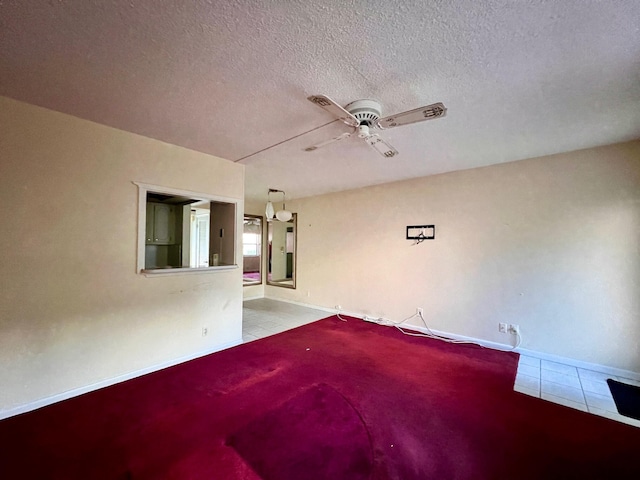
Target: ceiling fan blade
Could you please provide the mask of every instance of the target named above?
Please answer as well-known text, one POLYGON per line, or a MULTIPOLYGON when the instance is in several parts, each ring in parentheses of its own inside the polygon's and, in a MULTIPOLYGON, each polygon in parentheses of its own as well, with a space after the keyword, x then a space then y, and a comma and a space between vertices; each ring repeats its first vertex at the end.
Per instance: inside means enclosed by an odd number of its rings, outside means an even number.
POLYGON ((441 102, 425 106, 419 108, 383 118, 378 120, 378 126, 383 129, 386 129, 427 120, 431 120, 445 116, 447 110, 443 103, 439 103, 441 102))
POLYGON ((307 98, 308 100, 324 109, 336 117, 349 126, 357 127, 359 123, 358 119, 334 101, 328 97, 323 95, 314 95, 307 98))
POLYGON ((345 139, 351 136, 353 132, 348 132, 340 135, 314 145, 306 148, 303 150, 308 152, 313 151, 324 146, 335 142, 341 140, 345 139))
POLYGON ((379 153, 383 156, 389 158, 393 157, 399 153, 396 149, 381 138, 380 138, 378 134, 373 134, 365 137, 365 141, 375 149, 379 153))

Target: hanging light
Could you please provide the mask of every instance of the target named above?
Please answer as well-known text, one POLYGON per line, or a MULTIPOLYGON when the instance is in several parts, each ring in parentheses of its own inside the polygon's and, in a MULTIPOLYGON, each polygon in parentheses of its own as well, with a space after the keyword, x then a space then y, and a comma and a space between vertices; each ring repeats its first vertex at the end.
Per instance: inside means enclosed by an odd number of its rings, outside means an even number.
POLYGON ((292 214, 290 211, 286 210, 285 201, 285 193, 286 192, 282 191, 283 197, 283 206, 282 210, 281 210, 276 213, 276 217, 279 221, 283 222, 287 222, 292 219, 292 214))
POLYGON ((288 222, 292 217, 292 212, 282 209, 284 210, 281 210, 276 213, 276 217, 279 221, 284 222, 288 222))
POLYGON ((275 213, 275 218, 282 222, 288 222, 292 217, 292 212, 286 210, 285 201, 285 192, 281 190, 269 189, 268 194, 268 201, 266 205, 266 213, 267 221, 271 221, 274 217, 274 209, 273 204, 270 200, 270 193, 283 193, 283 200, 282 209, 275 213))
POLYGON ((271 201, 268 201, 266 205, 266 218, 268 222, 272 220, 273 219, 275 214, 273 204, 271 201))

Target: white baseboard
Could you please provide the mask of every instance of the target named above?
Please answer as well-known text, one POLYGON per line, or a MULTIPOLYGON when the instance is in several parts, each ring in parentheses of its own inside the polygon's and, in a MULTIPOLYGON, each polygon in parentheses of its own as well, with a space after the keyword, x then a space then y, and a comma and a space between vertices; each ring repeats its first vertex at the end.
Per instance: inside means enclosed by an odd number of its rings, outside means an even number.
POLYGON ((638 381, 640 381, 640 373, 632 371, 584 361, 574 359, 557 355, 525 349, 518 349, 517 351, 522 355, 536 357, 542 360, 546 360, 554 362, 561 363, 588 370, 596 371, 610 375, 617 376, 638 381))
MULTIPOLYGON (((269 296, 265 295, 263 298, 271 300, 284 302, 304 307, 327 312, 332 314, 336 314, 336 308, 329 308, 316 305, 299 302, 291 300, 287 300, 279 298, 269 296)), ((349 315, 351 315, 345 312, 341 312, 349 315)), ((358 315, 353 315, 356 316, 358 315)))
MULTIPOLYGON (((528 356, 585 369, 599 372, 615 376, 619 376, 640 381, 640 373, 608 366, 578 360, 553 354, 535 351, 519 347, 512 350, 524 356, 528 356)), ((501 350, 509 350, 513 347, 508 345, 475 338, 463 336, 431 329, 433 333, 450 338, 458 340, 471 341, 489 348, 493 348, 501 350)), ((428 333, 424 327, 410 327, 423 333, 428 333)))
MULTIPOLYGON (((524 356, 528 356, 572 366, 579 368, 600 372, 610 375, 617 376, 640 381, 640 373, 632 371, 589 362, 578 360, 571 358, 517 347, 514 351, 524 356)), ((479 344, 486 347, 501 350, 511 350, 513 346, 490 341, 478 338, 465 336, 432 329, 430 330, 437 335, 457 340, 467 341, 479 344)), ((264 298, 298 305, 335 314, 338 312, 334 309, 283 299, 268 297, 264 298)), ((341 314, 362 319, 370 316, 357 312, 340 311, 341 314)), ((407 329, 415 330, 421 333, 428 333, 426 328, 412 325, 407 327, 407 329)))
POLYGON ((70 390, 5 410, 0 410, 0 420, 41 408, 48 405, 112 385, 160 370, 191 360, 233 347, 242 343, 242 339, 241 339, 217 346, 212 349, 201 351, 195 353, 138 370, 121 375, 85 386, 70 390))

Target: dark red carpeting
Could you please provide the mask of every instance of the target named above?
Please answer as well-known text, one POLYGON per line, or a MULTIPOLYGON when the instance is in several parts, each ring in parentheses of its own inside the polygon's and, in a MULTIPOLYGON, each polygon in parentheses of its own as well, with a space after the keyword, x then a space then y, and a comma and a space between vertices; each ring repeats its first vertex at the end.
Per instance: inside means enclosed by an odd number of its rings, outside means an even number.
POLYGON ((351 319, 346 323, 332 317, 294 330, 218 353, 0 422, 0 479, 159 479, 305 479, 357 480, 364 479, 609 479, 640 478, 640 463, 635 460, 640 448, 640 429, 512 392, 518 355, 406 336, 396 330, 351 319))

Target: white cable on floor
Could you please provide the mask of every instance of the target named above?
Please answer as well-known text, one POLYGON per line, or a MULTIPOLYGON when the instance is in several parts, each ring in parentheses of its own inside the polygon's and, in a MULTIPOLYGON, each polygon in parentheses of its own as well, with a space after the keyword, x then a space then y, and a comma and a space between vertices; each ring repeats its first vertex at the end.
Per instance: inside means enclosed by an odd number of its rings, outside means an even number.
MULTIPOLYGON (((516 333, 517 338, 516 345, 511 348, 506 350, 494 347, 488 347, 477 342, 465 340, 452 339, 432 332, 423 316, 422 312, 418 312, 399 322, 397 322, 387 319, 381 317, 376 319, 365 316, 361 319, 386 326, 393 326, 405 335, 419 337, 430 338, 454 344, 471 344, 479 346, 482 348, 489 348, 506 352, 512 351, 519 347, 521 343, 521 336, 518 330, 516 333), (407 327, 402 327, 403 324, 414 317, 419 316, 424 326, 428 333, 417 333, 406 331, 407 327)), ((337 315, 339 319, 346 321, 338 313, 337 315)))
POLYGON ((337 312, 336 314, 337 318, 345 322, 347 322, 347 319, 343 318, 340 314, 341 310, 341 306, 340 308, 337 308, 337 312))

